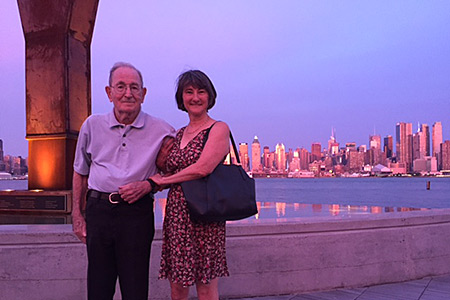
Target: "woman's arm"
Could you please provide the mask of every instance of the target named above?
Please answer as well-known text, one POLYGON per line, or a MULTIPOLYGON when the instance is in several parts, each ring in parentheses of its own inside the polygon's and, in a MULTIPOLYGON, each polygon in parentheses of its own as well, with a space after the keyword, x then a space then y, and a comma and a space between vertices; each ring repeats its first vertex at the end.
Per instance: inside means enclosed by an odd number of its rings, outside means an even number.
POLYGON ((229 151, 229 129, 226 123, 222 122, 217 122, 210 130, 209 136, 201 155, 197 162, 189 166, 177 173, 170 176, 163 177, 158 174, 150 178, 158 185, 164 185, 186 181, 200 178, 212 173, 219 163, 221 163, 229 151))
POLYGON ((174 140, 174 138, 170 136, 166 136, 163 140, 163 142, 157 156, 156 161, 156 165, 158 169, 164 173, 168 173, 166 166, 167 157, 169 153, 173 146, 174 140))

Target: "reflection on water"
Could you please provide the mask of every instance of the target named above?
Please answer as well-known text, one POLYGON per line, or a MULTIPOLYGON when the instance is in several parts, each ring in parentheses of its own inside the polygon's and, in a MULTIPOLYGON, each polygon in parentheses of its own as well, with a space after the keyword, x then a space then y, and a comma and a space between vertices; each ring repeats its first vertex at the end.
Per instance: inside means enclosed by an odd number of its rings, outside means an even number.
MULTIPOLYGON (((348 217, 364 214, 378 214, 385 213, 402 212, 418 210, 429 210, 425 208, 392 207, 370 206, 343 205, 335 204, 310 204, 296 203, 274 202, 257 202, 258 214, 247 219, 238 221, 241 223, 251 223, 255 220, 274 220, 277 222, 285 222, 291 220, 306 218, 331 216, 348 217)), ((22 214, 0 213, 0 224, 71 224, 71 219, 70 215, 60 214, 56 215, 44 214, 22 214)), ((155 214, 155 226, 161 229, 166 203, 166 198, 155 198, 154 208, 155 214)))
MULTIPOLYGON (((257 202, 258 214, 247 219, 239 221, 244 223, 262 219, 267 220, 275 220, 278 222, 284 222, 288 220, 301 218, 322 217, 333 216, 348 217, 365 214, 376 214, 402 212, 412 211, 429 210, 426 208, 390 207, 372 206, 341 205, 337 204, 311 204, 295 203, 273 202, 257 202)), ((157 198, 155 201, 155 223, 157 227, 161 226, 164 215, 166 202, 166 198, 157 198)))

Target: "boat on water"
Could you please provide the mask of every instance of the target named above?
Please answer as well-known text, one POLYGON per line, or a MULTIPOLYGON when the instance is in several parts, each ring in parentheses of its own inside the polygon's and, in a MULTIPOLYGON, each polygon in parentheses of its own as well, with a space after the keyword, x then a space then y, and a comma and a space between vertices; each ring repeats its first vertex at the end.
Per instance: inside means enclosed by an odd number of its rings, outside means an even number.
POLYGON ((9 173, 5 172, 0 172, 0 180, 26 180, 28 179, 28 175, 16 175, 14 176, 9 173))
POLYGON ((293 172, 289 172, 288 174, 288 178, 313 178, 315 177, 314 172, 306 171, 297 171, 293 172))

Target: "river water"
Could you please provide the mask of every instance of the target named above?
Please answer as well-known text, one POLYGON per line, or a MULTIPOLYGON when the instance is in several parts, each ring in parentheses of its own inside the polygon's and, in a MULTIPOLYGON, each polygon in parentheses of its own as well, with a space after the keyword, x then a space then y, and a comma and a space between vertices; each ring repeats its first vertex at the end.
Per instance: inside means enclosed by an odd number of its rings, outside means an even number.
MULTIPOLYGON (((283 179, 267 178, 256 178, 256 191, 259 214, 243 222, 256 219, 263 220, 276 220, 282 222, 299 218, 304 218, 330 216, 351 217, 360 214, 368 214, 393 213, 401 211, 419 210, 434 208, 450 208, 450 178, 423 177, 401 178, 397 177, 379 178, 371 177, 367 178, 310 178, 306 179, 294 178, 283 179), (429 181, 430 189, 426 188, 429 181)), ((0 214, 0 224, 29 222, 36 223, 57 222, 70 223, 70 219, 52 221, 44 216, 35 217, 23 216, 7 216, 0 214)), ((165 206, 167 191, 155 194, 155 220, 157 227, 161 226, 165 206)), ((10 189, 21 190, 27 190, 27 180, 0 180, 0 190, 10 189)))

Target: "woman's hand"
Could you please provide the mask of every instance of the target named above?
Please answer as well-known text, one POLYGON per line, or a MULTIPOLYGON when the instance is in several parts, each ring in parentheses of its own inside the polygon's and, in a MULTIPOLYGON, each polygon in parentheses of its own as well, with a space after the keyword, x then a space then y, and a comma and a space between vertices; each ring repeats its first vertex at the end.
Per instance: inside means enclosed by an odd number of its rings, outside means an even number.
POLYGON ((150 179, 154 181, 158 186, 162 186, 164 185, 163 182, 163 178, 160 174, 156 174, 150 177, 150 179))

